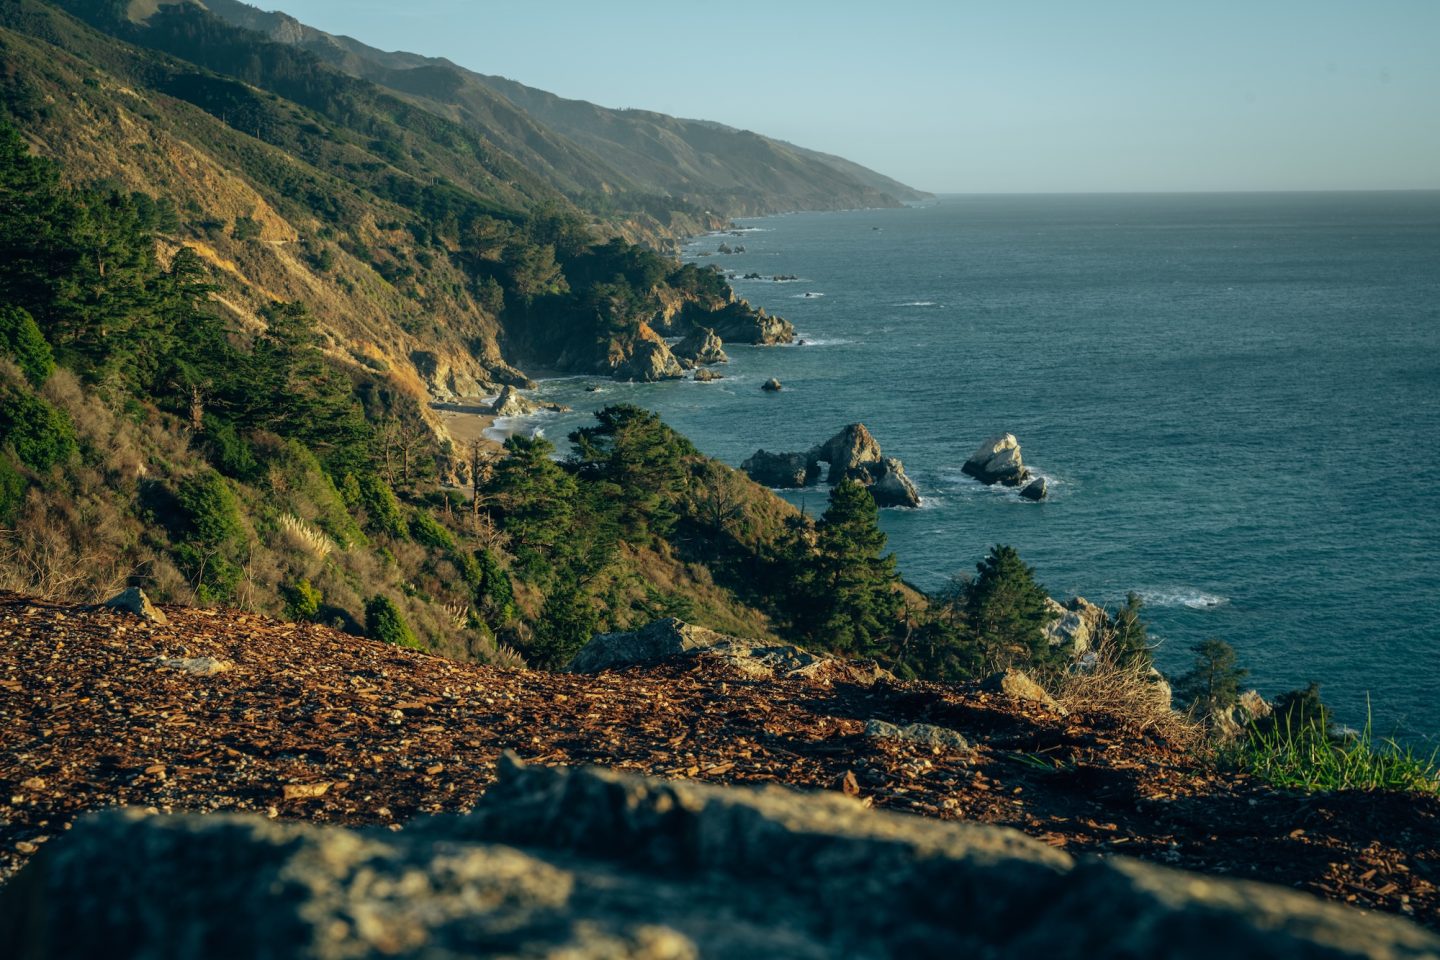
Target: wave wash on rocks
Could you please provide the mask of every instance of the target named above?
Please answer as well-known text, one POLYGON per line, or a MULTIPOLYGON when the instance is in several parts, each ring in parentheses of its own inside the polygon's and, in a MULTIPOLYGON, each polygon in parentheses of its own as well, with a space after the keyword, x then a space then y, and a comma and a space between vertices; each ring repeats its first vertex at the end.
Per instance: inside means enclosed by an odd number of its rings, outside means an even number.
POLYGON ((1402 958, 1440 956, 1440 939, 1404 921, 1365 914, 1277 887, 1202 877, 1119 858, 1078 860, 1012 830, 876 812, 839 793, 801 794, 783 788, 741 789, 653 779, 600 769, 527 767, 506 754, 498 781, 470 815, 422 818, 400 832, 275 823, 257 816, 153 816, 130 810, 93 815, 46 848, 0 895, 0 938, 17 958, 310 958, 552 956, 586 958, 923 957, 1329 957, 1402 958))

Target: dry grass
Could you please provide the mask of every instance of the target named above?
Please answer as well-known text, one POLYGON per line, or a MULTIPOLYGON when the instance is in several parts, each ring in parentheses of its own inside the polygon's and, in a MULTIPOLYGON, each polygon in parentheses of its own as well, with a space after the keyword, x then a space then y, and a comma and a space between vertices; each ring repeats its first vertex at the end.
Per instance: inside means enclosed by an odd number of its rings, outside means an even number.
POLYGON ((1191 716, 1177 712, 1171 708, 1168 688, 1146 661, 1118 657, 1113 632, 1102 631, 1095 646, 1093 664, 1072 669, 1060 679, 1054 694, 1060 704, 1073 713, 1103 713, 1118 717, 1142 731, 1151 732, 1178 746, 1188 749, 1200 748, 1205 739, 1205 727, 1191 716))

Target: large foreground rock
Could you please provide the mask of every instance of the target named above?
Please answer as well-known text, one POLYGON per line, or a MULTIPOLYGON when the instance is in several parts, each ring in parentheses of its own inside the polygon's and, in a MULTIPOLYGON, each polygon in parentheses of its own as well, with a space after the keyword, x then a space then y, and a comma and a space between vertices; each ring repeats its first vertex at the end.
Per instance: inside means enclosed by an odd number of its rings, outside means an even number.
POLYGON ((839 681, 869 684, 891 675, 870 661, 839 659, 814 655, 798 647, 732 637, 673 618, 664 618, 639 629, 595 635, 575 656, 567 667, 569 672, 590 673, 681 656, 704 655, 717 659, 744 676, 757 679, 796 678, 822 682, 839 681))
POLYGON ((764 308, 754 308, 745 300, 736 300, 712 310, 707 310, 696 304, 687 304, 682 313, 680 325, 689 330, 708 328, 724 342, 758 345, 772 345, 788 343, 794 341, 795 331, 793 325, 782 318, 768 314, 764 308))
POLYGON ((511 417, 524 416, 535 412, 538 408, 534 403, 522 396, 514 386, 506 385, 491 405, 490 412, 496 416, 503 417, 511 417))
POLYGON ((963 472, 987 484, 1000 483, 1009 486, 1019 486, 1029 480, 1031 474, 1022 459, 1020 446, 1015 436, 1009 433, 987 439, 970 457, 961 468, 963 472))
POLYGON ((155 816, 114 810, 89 817, 45 848, 0 895, 0 944, 17 960, 256 958, 271 960, 512 957, 623 958, 981 957, 986 958, 1414 958, 1440 955, 1440 940, 1410 923, 1331 905, 1285 889, 1181 873, 1119 857, 1075 863, 1068 855, 1008 829, 870 811, 841 793, 803 795, 779 788, 749 790, 643 778, 606 770, 525 767, 508 756, 501 759, 500 778, 469 816, 422 818, 400 832, 279 823, 252 816, 155 816))

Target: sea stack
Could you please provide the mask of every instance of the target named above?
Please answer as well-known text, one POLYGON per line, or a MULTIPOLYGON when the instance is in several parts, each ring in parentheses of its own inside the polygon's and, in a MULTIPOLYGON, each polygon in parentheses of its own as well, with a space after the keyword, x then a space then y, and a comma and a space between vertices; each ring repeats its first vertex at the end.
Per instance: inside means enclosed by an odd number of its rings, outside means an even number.
POLYGON ((784 388, 777 378, 769 378, 761 387, 762 390, 768 392, 779 392, 784 388))
POLYGON ((1013 434, 1006 433, 986 440, 963 465, 962 471, 988 485, 999 483, 1008 486, 1020 486, 1031 478, 1030 472, 1023 462, 1019 442, 1013 434))

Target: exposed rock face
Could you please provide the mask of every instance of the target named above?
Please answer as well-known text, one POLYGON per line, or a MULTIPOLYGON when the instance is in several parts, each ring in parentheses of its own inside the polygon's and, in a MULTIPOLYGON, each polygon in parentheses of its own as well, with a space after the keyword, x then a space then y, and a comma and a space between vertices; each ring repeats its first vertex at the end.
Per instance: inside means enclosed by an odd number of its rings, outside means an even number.
POLYGON ((906 741, 944 749, 967 751, 971 749, 970 743, 958 732, 944 727, 921 723, 916 723, 900 726, 876 719, 872 719, 866 722, 865 734, 870 737, 906 741))
POLYGON ((683 378, 685 369, 675 357, 666 343, 657 339, 641 339, 636 341, 630 354, 612 367, 613 379, 646 382, 683 378))
POLYGON ((714 310, 706 310, 696 304, 688 304, 682 314, 682 323, 690 329, 709 328, 725 342, 758 345, 772 345, 792 342, 795 334, 793 325, 782 318, 770 315, 762 308, 756 309, 741 298, 714 310))
POLYGON ((859 479, 858 474, 868 471, 869 467, 880 462, 882 456, 880 445, 862 423, 855 423, 847 426, 833 437, 811 449, 807 456, 812 461, 829 464, 828 482, 833 485, 846 478, 859 479))
POLYGON ((514 386, 506 385, 501 391, 496 400, 491 404, 490 412, 497 416, 508 417, 523 416, 536 412, 537 406, 522 396, 514 386))
POLYGON ((719 659, 742 675, 758 679, 799 678, 825 682, 836 680, 869 684, 890 675, 872 662, 840 660, 817 656, 796 647, 732 637, 667 617, 637 630, 595 635, 576 655, 567 667, 568 672, 590 673, 681 656, 705 655, 719 659))
POLYGON ((761 385, 762 391, 773 392, 779 392, 784 388, 779 380, 775 378, 771 378, 761 385))
POLYGON ((723 349, 723 342, 711 328, 697 328, 671 349, 676 358, 684 365, 692 367, 700 365, 727 363, 728 358, 723 349))
POLYGON ((1001 483, 1010 486, 1018 486, 1030 479, 1030 472, 1023 463, 1019 443, 1013 434, 1005 434, 987 439, 971 456, 962 467, 963 472, 976 478, 987 484, 1001 483))
POLYGON ((741 463, 741 469, 758 483, 774 488, 797 488, 811 485, 819 478, 819 465, 811 462, 803 453, 771 453, 762 449, 741 463))
POLYGON ((715 371, 703 367, 696 370, 693 375, 693 379, 698 382, 710 382, 724 379, 723 375, 715 371))
POLYGON ((1063 604, 1048 598, 1047 606, 1056 616, 1045 628, 1045 634, 1051 647, 1059 647, 1072 659, 1082 656, 1093 646, 1105 617, 1103 610, 1082 597, 1077 597, 1063 604))
POLYGON ((1331 905, 1283 888, 1197 876, 1117 857, 1081 862, 1013 830, 873 811, 838 791, 804 795, 776 787, 753 790, 649 779, 607 770, 524 766, 509 756, 501 759, 499 779, 468 817, 425 817, 400 833, 272 822, 256 816, 148 816, 137 811, 110 811, 89 817, 51 843, 0 895, 0 935, 17 957, 76 958, 322 958, 556 956, 571 958, 748 958, 960 956, 1073 958, 1132 957, 1419 958, 1440 953, 1440 939, 1404 921, 1331 905))
MULTIPOLYGON (((485 382, 475 374, 484 372, 477 369, 469 371, 455 368, 450 357, 430 350, 416 350, 409 355, 412 363, 432 397, 443 400, 455 400, 461 397, 478 395, 484 392, 485 382)), ((464 357, 464 361, 471 361, 470 357, 464 357)))
POLYGON ((1046 499, 1048 492, 1048 481, 1043 477, 1037 477, 1024 486, 1020 491, 1019 497, 1036 502, 1046 499))
POLYGON ((147 595, 139 587, 131 587, 104 602, 103 606, 126 611, 153 623, 164 624, 168 622, 166 615, 150 601, 147 595))
POLYGON ((916 507, 922 502, 918 492, 904 471, 900 459, 884 457, 879 444, 863 424, 855 423, 847 426, 834 436, 804 454, 794 453, 774 454, 761 450, 742 463, 742 469, 758 482, 774 487, 797 487, 812 484, 821 474, 820 464, 828 465, 827 482, 833 485, 844 479, 854 480, 869 488, 878 506, 916 507))
POLYGON ((981 689, 1001 693, 1014 699, 1040 704, 1064 716, 1068 712, 1047 692, 1026 674, 1019 670, 1009 669, 993 675, 982 682, 981 689))

